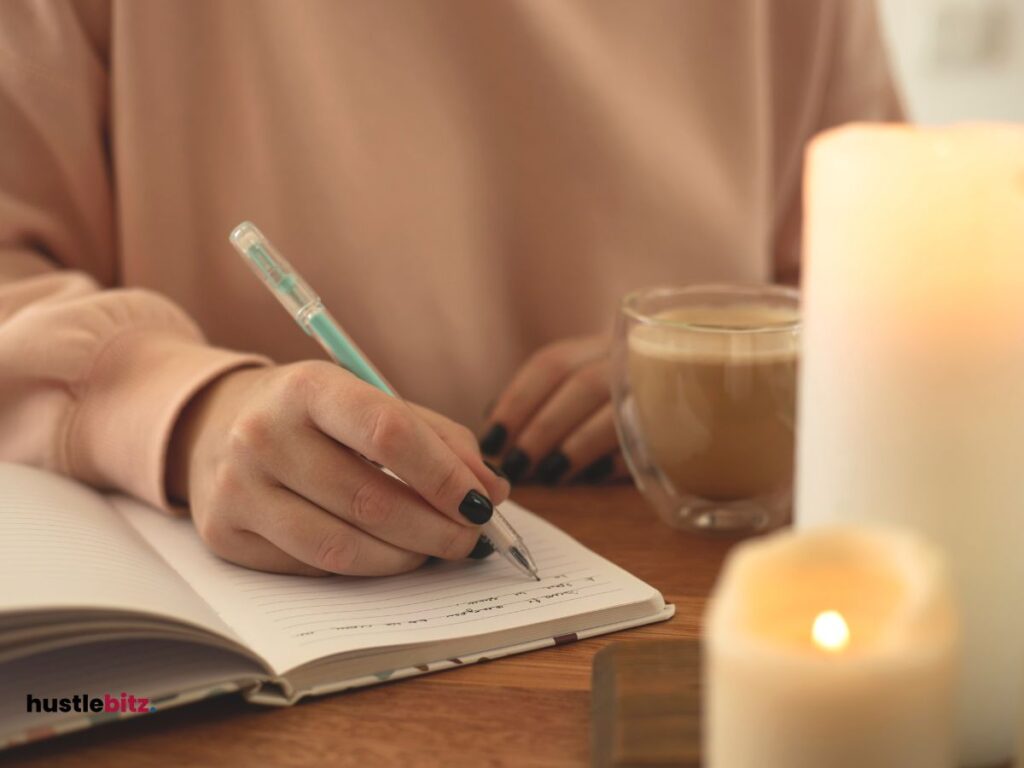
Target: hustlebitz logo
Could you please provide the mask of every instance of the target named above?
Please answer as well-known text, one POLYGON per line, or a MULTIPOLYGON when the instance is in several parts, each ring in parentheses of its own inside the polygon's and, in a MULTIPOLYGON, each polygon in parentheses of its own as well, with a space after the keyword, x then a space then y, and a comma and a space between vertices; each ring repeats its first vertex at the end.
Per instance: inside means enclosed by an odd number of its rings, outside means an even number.
POLYGON ((123 692, 119 695, 106 693, 101 696, 92 696, 87 693, 79 694, 69 697, 36 697, 32 693, 27 694, 26 711, 32 713, 76 712, 81 713, 148 713, 155 712, 157 708, 150 703, 150 699, 123 692))

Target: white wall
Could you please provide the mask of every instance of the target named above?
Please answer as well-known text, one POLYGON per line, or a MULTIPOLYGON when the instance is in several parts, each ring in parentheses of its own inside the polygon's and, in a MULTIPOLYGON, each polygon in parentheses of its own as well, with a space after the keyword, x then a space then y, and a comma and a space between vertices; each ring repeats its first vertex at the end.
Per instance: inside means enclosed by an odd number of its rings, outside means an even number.
POLYGON ((923 123, 942 123, 963 120, 993 119, 1024 122, 1024 0, 878 0, 890 47, 892 62, 912 119, 923 123))

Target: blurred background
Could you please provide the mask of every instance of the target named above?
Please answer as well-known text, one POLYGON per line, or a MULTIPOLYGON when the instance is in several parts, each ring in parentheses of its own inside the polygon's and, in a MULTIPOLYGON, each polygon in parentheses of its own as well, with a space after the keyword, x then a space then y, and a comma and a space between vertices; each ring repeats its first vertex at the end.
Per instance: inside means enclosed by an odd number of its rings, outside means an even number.
POLYGON ((901 85, 910 119, 924 123, 943 123, 961 120, 993 119, 1024 122, 1024 0, 877 0, 888 38, 892 64, 901 85))

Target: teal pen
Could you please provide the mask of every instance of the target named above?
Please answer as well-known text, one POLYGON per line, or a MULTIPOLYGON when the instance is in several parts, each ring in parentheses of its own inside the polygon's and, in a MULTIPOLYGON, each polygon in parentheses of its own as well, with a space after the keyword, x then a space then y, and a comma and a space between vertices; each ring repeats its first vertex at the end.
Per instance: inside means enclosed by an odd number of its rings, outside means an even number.
MULTIPOLYGON (((246 221, 238 225, 230 234, 229 240, 253 271, 306 333, 312 336, 334 361, 362 380, 392 396, 397 396, 394 390, 332 317, 320 298, 290 264, 251 222, 246 221)), ((482 531, 498 552, 518 569, 540 581, 535 563, 522 539, 496 508, 491 519, 482 526, 482 531)))

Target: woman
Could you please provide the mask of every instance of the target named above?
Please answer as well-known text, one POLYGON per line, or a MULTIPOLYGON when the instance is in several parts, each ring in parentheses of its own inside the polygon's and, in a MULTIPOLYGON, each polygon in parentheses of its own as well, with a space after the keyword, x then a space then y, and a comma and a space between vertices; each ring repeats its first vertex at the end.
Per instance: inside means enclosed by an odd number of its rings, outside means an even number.
POLYGON ((368 2, 15 0, 0 5, 0 439, 0 458, 41 465, 100 487, 125 491, 166 509, 187 504, 203 539, 219 555, 247 566, 285 572, 383 574, 413 569, 427 557, 487 556, 477 528, 508 493, 508 483, 483 464, 468 424, 514 478, 600 478, 614 470, 616 448, 607 393, 604 336, 620 294, 650 282, 793 280, 798 267, 799 183, 803 143, 817 130, 853 119, 896 119, 899 114, 871 4, 863 0, 574 2, 469 0, 368 2), (225 242, 228 231, 251 218, 277 243, 409 403, 392 400, 325 361, 252 276, 225 242), (409 485, 389 479, 357 455, 388 466, 409 485))

